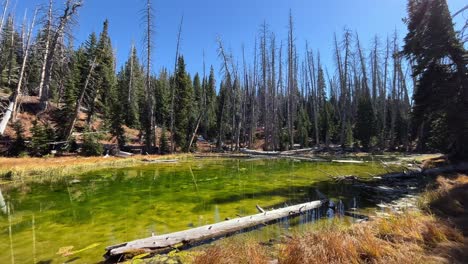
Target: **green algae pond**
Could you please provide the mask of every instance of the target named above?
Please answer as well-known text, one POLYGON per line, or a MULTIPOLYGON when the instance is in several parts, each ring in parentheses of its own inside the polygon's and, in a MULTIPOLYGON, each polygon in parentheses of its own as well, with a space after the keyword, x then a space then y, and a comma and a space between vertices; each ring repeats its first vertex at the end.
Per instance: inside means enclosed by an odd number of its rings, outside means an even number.
POLYGON ((183 230, 232 218, 257 213, 256 205, 269 209, 276 208, 317 199, 316 189, 341 204, 345 208, 374 206, 362 191, 352 186, 335 182, 330 175, 354 175, 365 177, 387 173, 390 167, 371 161, 360 164, 315 162, 286 159, 194 159, 180 162, 141 165, 125 168, 111 168, 50 179, 34 180, 18 183, 8 183, 0 185, 0 263, 97 263, 103 261, 104 247, 148 236, 183 230))

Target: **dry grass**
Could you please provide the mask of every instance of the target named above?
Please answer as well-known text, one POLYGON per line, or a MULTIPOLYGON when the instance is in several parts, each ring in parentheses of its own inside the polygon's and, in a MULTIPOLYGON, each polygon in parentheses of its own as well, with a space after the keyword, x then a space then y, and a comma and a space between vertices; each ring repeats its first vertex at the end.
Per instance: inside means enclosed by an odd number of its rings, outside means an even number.
MULTIPOLYGON (((395 215, 387 219, 380 219, 367 223, 354 225, 346 227, 342 225, 329 225, 289 237, 278 245, 279 251, 276 258, 279 264, 296 264, 329 263, 333 264, 358 263, 455 263, 453 255, 440 250, 442 245, 449 245, 453 248, 462 245, 463 237, 460 232, 430 215, 412 212, 408 212, 401 215, 395 215)), ((194 263, 267 263, 272 261, 270 249, 261 246, 257 243, 251 241, 246 243, 230 242, 210 247, 196 257, 194 263)))
POLYGON ((310 232, 288 240, 282 248, 279 259, 279 263, 285 264, 308 263, 433 263, 441 261, 437 257, 427 253, 426 249, 433 248, 440 243, 449 241, 460 242, 463 238, 459 232, 442 223, 431 216, 412 213, 407 213, 399 216, 394 216, 389 219, 381 219, 365 224, 354 226, 347 230, 331 230, 310 232))
POLYGON ((224 243, 220 245, 213 246, 209 248, 198 256, 196 256, 193 262, 195 264, 231 264, 235 263, 244 264, 264 264, 268 263, 268 257, 266 249, 257 243, 253 241, 243 241, 245 242, 224 243))
POLYGON ((0 158, 0 178, 7 180, 21 180, 28 177, 39 176, 60 176, 67 175, 71 173, 81 173, 92 170, 110 167, 124 167, 142 163, 142 159, 175 159, 173 158, 183 159, 188 158, 192 155, 186 154, 178 154, 174 155, 138 155, 127 158, 109 157, 62 157, 40 158, 33 158, 29 157, 21 158, 0 158))

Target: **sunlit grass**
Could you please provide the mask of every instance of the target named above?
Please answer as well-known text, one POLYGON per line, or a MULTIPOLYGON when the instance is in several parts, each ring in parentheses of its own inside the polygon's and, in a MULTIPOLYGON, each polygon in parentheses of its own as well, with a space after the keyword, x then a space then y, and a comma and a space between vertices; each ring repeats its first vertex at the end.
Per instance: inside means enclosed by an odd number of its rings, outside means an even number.
POLYGON ((29 177, 39 176, 43 177, 52 176, 58 177, 73 174, 77 174, 92 170, 115 167, 115 168, 132 166, 139 164, 143 164, 143 159, 153 160, 160 159, 186 159, 192 157, 190 154, 177 154, 175 155, 139 155, 126 158, 112 157, 61 157, 39 158, 23 157, 25 158, 0 158, 0 181, 13 181, 24 180, 29 177))

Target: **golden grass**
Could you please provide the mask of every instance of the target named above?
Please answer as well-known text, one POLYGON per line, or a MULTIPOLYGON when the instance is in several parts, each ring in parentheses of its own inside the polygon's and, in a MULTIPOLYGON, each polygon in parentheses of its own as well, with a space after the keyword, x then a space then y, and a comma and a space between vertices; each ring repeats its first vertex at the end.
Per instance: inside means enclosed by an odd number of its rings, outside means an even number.
POLYGON ((294 235, 282 241, 277 247, 280 252, 272 259, 271 249, 261 246, 258 242, 248 241, 243 243, 238 241, 225 242, 208 248, 195 258, 194 264, 229 263, 267 263, 277 258, 278 264, 296 264, 329 263, 333 264, 350 263, 439 263, 446 260, 439 255, 428 253, 441 244, 450 242, 457 246, 463 241, 463 237, 459 232, 432 216, 414 212, 409 212, 399 215, 395 215, 387 219, 379 219, 366 223, 349 226, 345 225, 326 225, 294 235))
POLYGON ((365 224, 357 225, 347 230, 342 229, 310 232, 289 239, 282 248, 279 257, 279 263, 284 264, 309 263, 426 263, 437 262, 434 257, 426 253, 426 249, 435 247, 439 243, 450 241, 461 242, 463 238, 459 232, 440 222, 432 216, 415 213, 406 213, 402 215, 396 215, 388 219, 381 219, 365 224))
POLYGON ((193 264, 231 264, 235 263, 244 264, 267 264, 269 259, 267 253, 266 249, 259 244, 253 241, 238 242, 232 243, 222 243, 222 244, 210 247, 205 251, 194 258, 193 264))
POLYGON ((7 180, 22 180, 29 177, 40 176, 62 176, 72 174, 78 174, 93 170, 111 167, 124 167, 139 164, 143 164, 143 159, 184 159, 190 158, 191 154, 177 154, 173 155, 138 155, 126 158, 110 157, 61 157, 39 158, 23 157, 25 158, 0 158, 0 179, 7 180))

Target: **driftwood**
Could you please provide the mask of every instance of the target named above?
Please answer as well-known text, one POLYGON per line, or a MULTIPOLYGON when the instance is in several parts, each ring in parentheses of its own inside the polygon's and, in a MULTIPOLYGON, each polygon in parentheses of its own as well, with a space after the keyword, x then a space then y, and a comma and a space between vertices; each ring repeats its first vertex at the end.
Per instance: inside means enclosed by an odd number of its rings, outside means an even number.
POLYGON ((273 156, 277 156, 281 154, 281 152, 277 151, 264 151, 252 150, 244 148, 241 148, 240 151, 241 153, 253 155, 258 155, 273 156))
POLYGON ((411 168, 407 168, 406 172, 386 174, 380 177, 387 179, 392 178, 409 177, 413 177, 417 176, 421 174, 430 176, 444 173, 448 173, 462 171, 468 171, 468 162, 465 162, 457 164, 444 166, 429 169, 411 168))
MULTIPOLYGON (((321 207, 328 204, 326 200, 319 200, 264 212, 257 214, 233 219, 214 224, 199 227, 183 231, 150 237, 107 247, 105 256, 108 258, 113 258, 137 252, 142 253, 162 252, 166 249, 169 249, 177 245, 189 245, 194 243, 201 242, 222 237, 228 235, 250 228, 272 223, 280 219, 298 216, 304 213, 321 207)), ((259 207, 257 205, 257 210, 261 211, 259 207)))
POLYGON ((351 163, 360 164, 364 163, 364 161, 356 160, 332 160, 332 162, 337 163, 351 163))
POLYGON ((129 157, 134 155, 133 153, 127 152, 125 152, 120 150, 114 155, 117 157, 129 157))
POLYGON ((143 162, 150 163, 177 163, 178 161, 178 159, 161 160, 154 160, 146 159, 142 159, 143 162))

